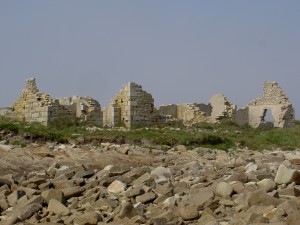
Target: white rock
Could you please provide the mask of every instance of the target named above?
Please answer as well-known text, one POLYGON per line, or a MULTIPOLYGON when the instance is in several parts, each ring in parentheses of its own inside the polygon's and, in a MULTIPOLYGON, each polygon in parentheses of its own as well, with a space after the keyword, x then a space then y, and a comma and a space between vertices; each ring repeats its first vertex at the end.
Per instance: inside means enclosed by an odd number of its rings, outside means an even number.
POLYGON ((255 172, 256 171, 258 167, 255 163, 252 162, 250 163, 247 165, 246 164, 245 170, 246 168, 246 173, 255 172))
POLYGON ((159 177, 170 177, 171 175, 171 170, 169 168, 165 168, 165 167, 160 166, 156 168, 151 171, 151 174, 157 175, 159 177))
POLYGON ((114 165, 109 165, 107 166, 102 170, 106 171, 110 171, 113 166, 114 165))
POLYGON ((109 191, 107 192, 115 193, 119 193, 125 191, 125 190, 127 186, 126 184, 118 180, 115 180, 114 182, 109 185, 107 190, 109 191))
POLYGON ((278 169, 275 178, 275 182, 278 184, 288 184, 294 182, 297 184, 299 184, 300 182, 300 175, 299 171, 292 169, 287 168, 285 165, 281 164, 278 169))
POLYGON ((59 146, 58 149, 61 150, 66 149, 66 146, 63 144, 59 146))
POLYGON ((168 208, 175 205, 177 198, 176 196, 173 196, 168 198, 163 202, 163 206, 166 208, 168 208))

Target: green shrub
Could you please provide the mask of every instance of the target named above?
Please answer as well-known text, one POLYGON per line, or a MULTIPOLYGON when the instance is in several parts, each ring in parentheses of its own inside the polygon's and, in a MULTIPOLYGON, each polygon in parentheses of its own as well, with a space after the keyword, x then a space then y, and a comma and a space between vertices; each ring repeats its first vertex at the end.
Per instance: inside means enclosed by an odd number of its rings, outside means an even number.
POLYGON ((4 122, 0 123, 0 130, 10 131, 11 132, 15 133, 19 133, 19 125, 15 123, 11 122, 4 122))

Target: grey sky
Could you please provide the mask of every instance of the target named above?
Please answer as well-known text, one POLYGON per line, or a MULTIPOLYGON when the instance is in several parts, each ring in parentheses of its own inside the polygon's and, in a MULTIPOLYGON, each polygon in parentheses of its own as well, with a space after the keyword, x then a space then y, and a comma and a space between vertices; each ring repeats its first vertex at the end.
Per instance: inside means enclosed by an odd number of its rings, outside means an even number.
POLYGON ((300 77, 300 0, 253 0, 249 1, 197 0, 182 1, 172 0, 161 1, 155 0, 140 1, 136 0, 102 1, 50 0, 46 1, 34 0, 19 1, 1 0, 0 5, 0 71, 1 77, 0 106, 9 106, 18 98, 27 78, 36 76, 39 89, 55 97, 78 95, 83 96, 90 96, 98 100, 103 108, 119 90, 124 83, 131 81, 141 84, 145 90, 151 93, 155 100, 155 105, 174 103, 207 103, 213 94, 222 93, 240 108, 244 107, 249 101, 262 95, 262 83, 267 80, 278 82, 289 97, 296 110, 299 119, 300 105, 298 98, 300 77))

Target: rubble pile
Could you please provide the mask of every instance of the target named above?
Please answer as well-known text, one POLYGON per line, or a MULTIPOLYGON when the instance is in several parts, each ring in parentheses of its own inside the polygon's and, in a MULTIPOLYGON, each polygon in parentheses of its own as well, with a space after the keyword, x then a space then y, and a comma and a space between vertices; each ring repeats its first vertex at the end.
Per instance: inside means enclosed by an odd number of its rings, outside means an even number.
MULTIPOLYGON (((19 164, 15 167, 24 168, 28 165, 27 170, 11 173, 11 170, 1 171, 0 182, 0 224, 42 224, 46 225, 63 224, 94 225, 109 224, 115 225, 128 224, 147 224, 158 225, 169 224, 238 225, 246 224, 257 225, 269 224, 282 225, 294 225, 299 224, 300 218, 300 169, 300 152, 267 151, 257 152, 248 150, 230 151, 212 150, 200 147, 189 150, 183 145, 172 148, 164 145, 162 150, 159 146, 144 147, 129 145, 118 145, 110 143, 103 143, 99 146, 85 145, 48 145, 41 146, 31 145, 22 150, 13 146, 0 145, 2 159, 13 164, 19 164), (9 154, 16 155, 16 151, 20 154, 13 161, 9 154), (101 168, 96 166, 102 161, 101 168)), ((6 167, 12 168, 7 163, 6 167)))

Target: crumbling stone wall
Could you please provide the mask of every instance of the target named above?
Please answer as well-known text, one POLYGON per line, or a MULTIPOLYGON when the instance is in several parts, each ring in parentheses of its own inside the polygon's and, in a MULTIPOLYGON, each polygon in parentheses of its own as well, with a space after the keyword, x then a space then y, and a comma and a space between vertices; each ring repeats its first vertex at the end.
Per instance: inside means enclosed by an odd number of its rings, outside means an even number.
POLYGON ((7 117, 13 119, 17 119, 17 115, 16 112, 13 111, 12 108, 8 107, 0 107, 0 116, 3 117, 7 117))
POLYGON ((218 94, 213 96, 210 100, 209 104, 203 104, 191 103, 193 104, 164 105, 160 106, 158 112, 159 115, 168 115, 172 116, 177 119, 182 121, 184 124, 204 122, 211 122, 215 123, 224 118, 229 118, 229 119, 233 118, 236 111, 236 105, 229 102, 223 94, 218 94))
POLYGON ((288 98, 277 83, 273 82, 265 82, 263 86, 264 93, 262 98, 258 98, 250 102, 246 108, 237 112, 237 117, 234 119, 240 124, 245 124, 246 120, 245 118, 248 117, 248 122, 250 126, 254 127, 269 126, 270 124, 275 127, 289 127, 293 126, 294 118, 295 120, 294 113, 293 105, 289 102, 288 98), (275 121, 271 123, 267 121, 265 117, 268 110, 270 110, 275 121))
POLYGON ((49 122, 59 118, 71 118, 70 112, 65 108, 59 105, 58 101, 53 99, 47 94, 38 90, 35 79, 31 77, 31 79, 26 80, 26 84, 25 89, 23 89, 22 93, 18 100, 12 105, 12 109, 16 114, 18 119, 25 122, 38 122, 43 124, 47 126, 49 122))
POLYGON ((60 105, 61 105, 67 108, 72 115, 80 120, 80 122, 85 122, 89 124, 97 125, 98 126, 102 126, 103 119, 102 116, 101 107, 98 101, 90 97, 85 96, 85 97, 74 96, 72 97, 67 97, 59 98, 57 99, 60 105))
POLYGON ((163 105, 159 106, 158 111, 157 109, 157 114, 160 115, 170 116, 174 118, 178 118, 177 111, 178 105, 174 104, 170 104, 168 105, 163 105))
POLYGON ((52 121, 59 119, 66 119, 74 121, 77 117, 82 122, 84 121, 90 124, 101 126, 102 124, 102 115, 101 108, 99 102, 89 97, 80 97, 76 96, 72 97, 67 97, 56 99, 51 98, 47 93, 41 92, 37 89, 35 77, 30 79, 26 80, 26 84, 19 99, 12 105, 11 109, 5 109, 0 110, 0 115, 20 120, 26 122, 38 122, 47 125, 52 121))
MULTIPOLYGON (((202 111, 203 105, 201 105, 202 107, 202 109, 199 104, 194 103, 192 104, 182 104, 178 105, 177 110, 177 118, 181 120, 183 120, 184 123, 195 123, 200 122, 207 121, 207 116, 204 111, 202 111)), ((208 105, 207 107, 209 107, 208 105)))
POLYGON ((212 107, 211 120, 211 122, 215 123, 219 121, 224 118, 232 119, 235 115, 237 106, 229 102, 223 94, 217 94, 213 96, 212 96, 209 103, 212 107))
POLYGON ((108 107, 104 108, 103 114, 104 126, 112 127, 115 126, 120 126, 124 125, 125 127, 130 128, 136 125, 148 125, 152 124, 155 118, 154 100, 152 97, 152 95, 143 90, 141 86, 132 82, 128 82, 130 83, 125 84, 120 91, 111 102, 108 107))
MULTIPOLYGON (((208 121, 208 119, 211 113, 212 109, 211 105, 193 103, 191 104, 181 104, 175 105, 177 104, 165 105, 161 105, 158 110, 157 112, 158 116, 162 115, 167 116, 171 116, 173 118, 181 121, 184 123, 194 123, 208 121)), ((166 117, 166 120, 170 118, 166 117)))
POLYGON ((245 125, 249 124, 249 107, 245 107, 241 109, 239 109, 237 110, 233 118, 233 121, 240 125, 245 125))

